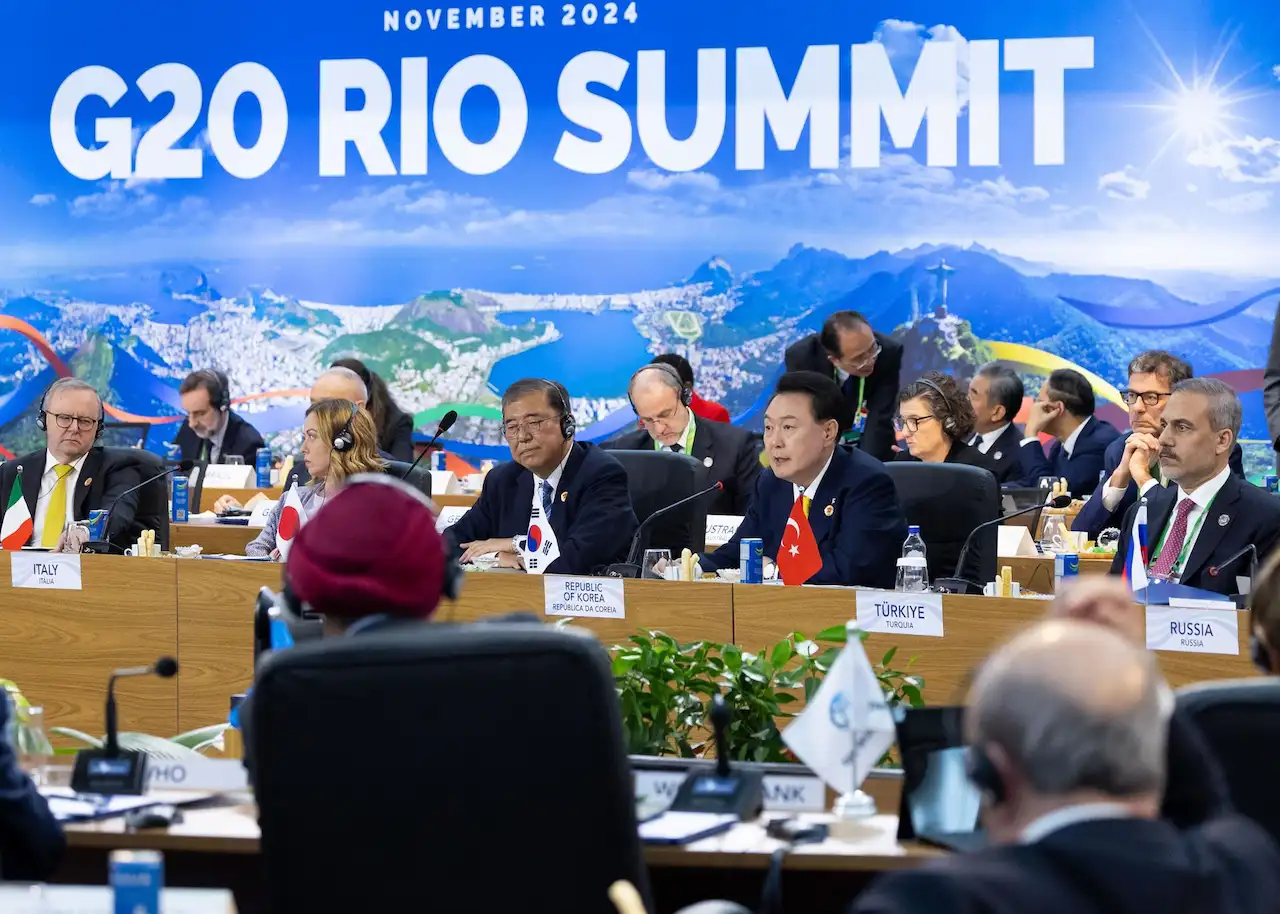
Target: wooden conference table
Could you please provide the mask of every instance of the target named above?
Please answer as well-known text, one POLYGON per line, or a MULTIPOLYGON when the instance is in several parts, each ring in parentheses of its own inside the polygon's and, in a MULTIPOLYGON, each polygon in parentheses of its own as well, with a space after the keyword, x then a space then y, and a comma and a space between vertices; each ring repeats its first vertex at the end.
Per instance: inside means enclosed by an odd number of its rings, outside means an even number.
MULTIPOLYGON (((244 690, 252 676, 252 614, 259 588, 279 589, 281 567, 275 564, 81 555, 82 591, 12 588, 9 552, 0 554, 0 677, 14 680, 33 703, 45 707, 46 724, 101 733, 103 698, 108 677, 114 668, 147 664, 166 654, 178 657, 181 672, 174 679, 136 678, 119 684, 121 728, 165 736, 227 720, 230 696, 244 690)), ((810 636, 855 617, 855 592, 844 588, 805 588, 632 580, 625 582, 625 619, 574 619, 610 646, 638 630, 662 630, 681 641, 735 642, 750 651, 772 646, 796 630, 810 636)), ((928 704, 954 701, 967 676, 993 648, 1019 628, 1044 616, 1045 601, 947 595, 943 599, 944 637, 872 634, 867 647, 874 662, 893 646, 900 648, 893 665, 924 677, 928 704)), ((469 573, 459 602, 442 604, 438 620, 461 621, 522 610, 544 615, 544 581, 531 575, 469 573)), ((1160 662, 1172 685, 1250 675, 1247 625, 1241 625, 1238 656, 1161 652, 1160 662)))

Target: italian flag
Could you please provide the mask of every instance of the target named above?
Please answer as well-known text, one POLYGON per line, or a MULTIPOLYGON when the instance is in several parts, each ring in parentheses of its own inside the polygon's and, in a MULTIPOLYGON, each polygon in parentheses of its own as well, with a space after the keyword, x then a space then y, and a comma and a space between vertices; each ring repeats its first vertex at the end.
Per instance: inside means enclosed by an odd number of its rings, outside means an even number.
POLYGON ((18 550, 28 543, 33 531, 33 519, 21 491, 20 482, 22 475, 18 475, 14 481, 0 528, 0 547, 6 550, 18 550))

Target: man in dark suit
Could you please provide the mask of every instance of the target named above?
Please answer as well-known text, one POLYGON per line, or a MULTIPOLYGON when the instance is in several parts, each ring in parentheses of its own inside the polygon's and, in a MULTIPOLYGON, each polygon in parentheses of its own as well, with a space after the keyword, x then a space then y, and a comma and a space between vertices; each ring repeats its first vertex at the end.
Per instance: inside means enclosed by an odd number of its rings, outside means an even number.
POLYGON ((6 736, 12 711, 9 696, 0 687, 0 881, 19 882, 44 882, 51 878, 63 854, 66 842, 63 832, 31 779, 19 768, 13 747, 6 736))
MULTIPOLYGON (((1237 395, 1227 384, 1215 379, 1191 378, 1176 385, 1165 406, 1159 443, 1160 472, 1172 483, 1168 487, 1153 486, 1146 495, 1150 577, 1231 595, 1241 592, 1235 578, 1249 574, 1250 556, 1231 558, 1247 545, 1254 544, 1260 561, 1265 561, 1280 538, 1280 500, 1234 475, 1228 463, 1241 425, 1242 409, 1237 395)), ((1138 504, 1132 506, 1122 522, 1119 547, 1111 569, 1113 574, 1123 573, 1138 504)))
POLYGON ((1259 825, 1242 817, 1220 815, 1184 831, 1159 818, 1167 755, 1167 702, 1153 655, 1105 627, 1069 620, 1044 622, 1017 637, 990 658, 976 680, 965 719, 972 779, 983 793, 983 821, 993 846, 887 876, 857 898, 851 910, 859 914, 1146 914, 1158 911, 1182 914, 1246 914, 1274 911, 1280 892, 1280 852, 1259 825))
POLYGON ((214 463, 226 463, 229 456, 240 456, 246 465, 253 466, 259 449, 266 445, 259 431, 230 409, 231 401, 227 376, 219 370, 201 369, 190 373, 182 382, 179 389, 183 408, 187 413, 187 418, 178 431, 175 442, 181 449, 181 459, 214 463))
POLYGON ((895 438, 892 423, 896 410, 903 351, 901 344, 873 329, 862 315, 853 311, 838 311, 827 318, 820 333, 812 334, 791 345, 785 352, 786 372, 811 371, 833 378, 839 386, 845 404, 846 420, 842 422, 844 443, 855 442, 865 453, 882 461, 890 459, 895 438))
POLYGON ((906 521, 893 483, 880 461, 856 449, 837 447, 843 411, 839 389, 829 377, 811 372, 784 373, 766 410, 765 441, 771 467, 761 472, 745 517, 728 543, 698 559, 705 571, 738 566, 742 538, 762 538, 766 560, 775 563, 796 502, 801 499, 823 565, 806 583, 893 587, 896 565, 906 534, 906 521))
POLYGON ((1045 476, 1066 478, 1070 494, 1078 499, 1090 495, 1098 485, 1107 446, 1119 436, 1117 430, 1108 423, 1095 417, 1095 398, 1091 385, 1083 375, 1071 369, 1060 369, 1052 372, 1042 386, 1036 400, 1031 406, 1024 437, 1018 452, 1022 477, 1018 484, 1033 487, 1045 476), (1038 437, 1043 431, 1056 439, 1046 456, 1038 437))
POLYGON ((624 561, 637 525, 622 465, 604 450, 574 441, 576 426, 567 392, 561 384, 541 379, 523 379, 512 384, 502 396, 503 431, 514 459, 488 472, 478 500, 446 534, 465 564, 479 555, 496 553, 500 567, 524 568, 522 541, 530 531, 535 498, 555 537, 560 557, 541 568, 527 570, 559 574, 589 574, 601 566, 624 561))
POLYGON ((726 515, 745 515, 757 477, 761 472, 760 449, 748 431, 724 423, 696 420, 689 403, 689 395, 676 371, 670 365, 655 363, 639 369, 632 378, 628 388, 629 399, 644 428, 626 434, 605 445, 609 449, 640 450, 665 450, 689 454, 708 469, 707 485, 720 481, 724 487, 709 504, 708 513, 726 515))
MULTIPOLYGON (((1096 540, 1102 531, 1110 527, 1119 527, 1124 515, 1140 496, 1161 482, 1158 464, 1158 440, 1164 406, 1175 384, 1194 376, 1190 364, 1166 351, 1152 350, 1140 354, 1131 361, 1128 370, 1128 387, 1121 393, 1128 407, 1130 431, 1110 443, 1104 455, 1104 471, 1107 477, 1102 487, 1087 502, 1073 522, 1072 529, 1086 532, 1088 538, 1096 540)), ((1232 472, 1244 478, 1242 451, 1237 442, 1232 449, 1230 463, 1232 472)))
POLYGON ((983 365, 969 384, 968 396, 976 417, 974 432, 968 443, 986 455, 996 467, 995 474, 998 480, 1011 480, 1021 477, 1019 465, 1019 452, 1024 433, 1014 421, 1022 406, 1025 386, 1016 371, 1008 365, 997 361, 983 365))
POLYGON ((42 398, 37 424, 46 434, 46 450, 33 452, 0 465, 0 491, 8 498, 16 476, 21 475, 20 488, 33 521, 33 532, 27 544, 54 548, 69 522, 87 520, 90 510, 110 510, 106 538, 123 549, 134 542, 142 531, 136 517, 140 493, 123 494, 144 481, 139 461, 127 451, 94 446, 104 424, 101 400, 93 387, 79 378, 62 378, 53 383, 42 398))

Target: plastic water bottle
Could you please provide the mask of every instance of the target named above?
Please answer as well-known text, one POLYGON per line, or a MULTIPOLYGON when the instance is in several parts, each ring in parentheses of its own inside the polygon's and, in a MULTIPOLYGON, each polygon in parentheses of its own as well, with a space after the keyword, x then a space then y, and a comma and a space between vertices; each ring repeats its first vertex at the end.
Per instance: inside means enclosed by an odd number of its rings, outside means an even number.
POLYGON ((925 543, 919 534, 919 527, 913 525, 908 527, 908 536, 904 542, 901 556, 897 565, 896 590, 901 591, 925 591, 929 586, 925 543))

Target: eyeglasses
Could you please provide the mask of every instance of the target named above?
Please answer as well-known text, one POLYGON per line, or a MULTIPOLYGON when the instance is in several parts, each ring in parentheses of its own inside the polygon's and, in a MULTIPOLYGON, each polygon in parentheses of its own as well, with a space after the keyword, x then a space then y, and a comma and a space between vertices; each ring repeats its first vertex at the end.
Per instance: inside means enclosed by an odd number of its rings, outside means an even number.
POLYGON ((503 422, 502 426, 503 434, 507 440, 515 440, 524 435, 531 437, 536 437, 548 422, 558 421, 558 417, 534 417, 521 420, 511 420, 503 422))
POLYGON ((877 341, 870 351, 842 360, 843 366, 854 369, 858 369, 863 368, 873 363, 882 351, 881 346, 877 341))
POLYGON ((908 417, 896 416, 893 421, 894 426, 896 431, 902 432, 904 430, 912 434, 917 432, 920 422, 937 418, 932 415, 925 415, 917 417, 908 417))
POLYGON ((1167 392, 1124 390, 1120 392, 1123 400, 1129 406, 1135 405, 1140 398, 1147 407, 1156 407, 1163 399, 1168 398, 1171 394, 1167 392))
POLYGON ((58 427, 64 429, 69 429, 74 421, 79 431, 87 431, 97 426, 98 420, 94 419, 74 416, 66 414, 57 414, 46 411, 46 415, 53 417, 58 427))

